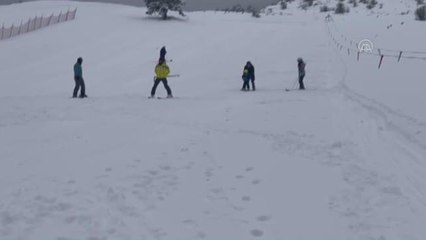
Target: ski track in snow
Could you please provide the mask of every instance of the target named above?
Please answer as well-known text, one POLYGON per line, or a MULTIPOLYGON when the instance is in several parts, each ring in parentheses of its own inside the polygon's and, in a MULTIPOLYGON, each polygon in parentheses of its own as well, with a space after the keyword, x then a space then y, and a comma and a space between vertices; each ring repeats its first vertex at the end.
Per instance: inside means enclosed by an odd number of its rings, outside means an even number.
MULTIPOLYGON (((64 99, 49 88, 23 89, 18 90, 16 83, 10 83, 11 88, 19 92, 15 96, 6 91, 0 102, 0 155, 1 159, 0 192, 0 239, 11 240, 43 239, 52 240, 164 239, 332 239, 365 240, 424 239, 426 218, 426 185, 425 148, 419 140, 393 120, 395 116, 408 121, 404 113, 396 114, 346 86, 347 65, 329 46, 327 36, 322 28, 321 16, 295 15, 293 20, 278 16, 260 18, 261 24, 242 16, 205 14, 214 23, 208 26, 201 13, 194 13, 188 23, 195 21, 185 31, 205 29, 214 32, 226 22, 234 34, 220 35, 213 41, 210 35, 199 34, 204 47, 197 49, 183 34, 176 37, 180 43, 167 54, 180 47, 189 49, 178 53, 182 61, 195 59, 192 71, 182 73, 186 81, 171 83, 172 89, 183 95, 169 101, 148 100, 140 94, 140 87, 134 79, 141 74, 129 61, 123 71, 131 80, 114 91, 115 81, 105 74, 105 95, 89 95, 89 99, 64 99), (251 47, 253 43, 239 43, 240 48, 227 47, 226 43, 239 41, 242 36, 260 41, 261 34, 276 34, 263 43, 271 48, 254 49, 259 91, 246 93, 236 91, 241 84, 226 75, 232 75, 239 80, 240 76, 231 69, 238 68, 247 59, 236 58, 251 47), (283 43, 279 50, 294 58, 284 63, 293 67, 283 69, 280 56, 265 65, 261 60, 276 53, 274 46, 281 42, 290 43, 297 40, 309 49, 303 50, 308 60, 307 91, 284 91, 280 77, 284 74, 286 87, 293 84, 294 59, 300 53, 291 51, 292 46, 283 43), (224 70, 215 81, 200 82, 210 64, 224 70), (226 52, 235 63, 224 64, 219 60, 202 61, 200 56, 212 55, 212 60, 226 52), (274 26, 283 23, 288 27, 285 37, 277 33, 274 26), (312 46, 306 43, 315 36, 319 41, 312 46), (258 27, 252 34, 236 27, 247 29, 258 27), (212 48, 220 51, 216 56, 211 52, 212 48)), ((134 20, 138 9, 102 5, 105 11, 134 20)), ((124 45, 112 49, 119 61, 134 56, 124 45)), ((99 4, 76 3, 86 18, 99 4)), ((89 38, 87 44, 94 46, 110 43, 111 34, 98 43, 96 38, 89 38)), ((88 60, 96 74, 104 67, 110 67, 118 63, 111 60, 101 67, 88 60)), ((185 70, 184 64, 174 60, 172 68, 185 70)), ((170 30, 151 19, 143 19, 160 28, 170 30)), ((96 81, 88 83, 88 91, 101 83, 96 81)), ((38 68, 29 60, 26 70, 38 68)), ((153 82, 144 82, 143 89, 149 89, 153 82)), ((413 126, 422 127, 422 123, 412 120, 413 126)), ((55 81, 48 77, 44 87, 55 81)), ((152 72, 150 64, 143 72, 152 72)), ((88 76, 95 76, 88 66, 88 76)), ((62 66, 56 74, 63 73, 62 66)))

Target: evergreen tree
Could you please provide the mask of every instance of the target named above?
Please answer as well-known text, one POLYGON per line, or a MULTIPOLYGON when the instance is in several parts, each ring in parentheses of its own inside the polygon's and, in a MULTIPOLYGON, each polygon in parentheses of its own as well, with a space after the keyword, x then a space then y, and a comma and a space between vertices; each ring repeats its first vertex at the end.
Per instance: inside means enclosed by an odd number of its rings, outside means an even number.
POLYGON ((424 5, 420 6, 415 12, 416 18, 416 20, 422 21, 426 21, 426 5, 424 5))
POLYGON ((287 9, 287 2, 283 0, 281 0, 280 3, 281 10, 283 10, 287 9))
POLYGON ((172 11, 178 11, 180 15, 184 16, 184 14, 182 10, 182 7, 184 4, 183 0, 144 0, 147 8, 148 8, 148 10, 145 14, 151 15, 155 13, 160 14, 163 19, 167 19, 167 14, 169 10, 172 11))
POLYGON ((335 10, 335 14, 343 14, 347 12, 346 5, 345 7, 344 0, 339 0, 339 1, 336 6, 335 10))
POLYGON ((367 4, 367 7, 368 9, 372 9, 379 3, 375 0, 369 0, 371 1, 367 4))
POLYGON ((314 0, 304 0, 304 1, 309 7, 313 6, 313 4, 314 0))
POLYGON ((350 0, 347 2, 353 5, 353 7, 357 7, 358 5, 358 4, 357 0, 350 0))

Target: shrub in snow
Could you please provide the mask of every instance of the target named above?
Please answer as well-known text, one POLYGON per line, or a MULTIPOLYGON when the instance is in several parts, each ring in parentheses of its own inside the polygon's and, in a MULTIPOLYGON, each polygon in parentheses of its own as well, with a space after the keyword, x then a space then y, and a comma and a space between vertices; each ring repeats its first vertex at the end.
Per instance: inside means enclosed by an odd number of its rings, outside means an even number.
POLYGON ((331 10, 327 5, 324 5, 320 7, 320 12, 327 12, 331 10))
POLYGON ((239 4, 235 4, 237 5, 232 6, 230 10, 232 12, 244 13, 245 11, 245 9, 239 4))
POLYGON ((313 5, 314 0, 304 0, 304 4, 305 2, 308 7, 309 7, 313 5))
POLYGON ((280 1, 280 6, 282 10, 288 9, 287 8, 287 2, 283 0, 280 1))
POLYGON ((347 2, 353 5, 353 7, 357 7, 358 5, 358 1, 356 0, 350 0, 347 2))
POLYGON ((250 5, 249 5, 246 10, 246 12, 251 13, 253 17, 258 18, 260 18, 260 14, 259 10, 257 10, 253 7, 250 5))
POLYGON ((336 6, 335 13, 336 14, 343 14, 347 12, 348 12, 348 10, 343 2, 345 0, 339 0, 339 1, 336 6))
POLYGON ((359 2, 364 4, 368 4, 368 0, 359 0, 359 2))
MULTIPOLYGON (((308 8, 313 6, 314 4, 314 0, 303 0, 302 2, 301 0, 299 7, 304 10, 307 10, 308 8)), ((289 2, 288 0, 287 2, 289 2)))
POLYGON ((426 2, 423 0, 416 0, 418 6, 419 5, 422 5, 426 2))
POLYGON ((368 4, 367 5, 368 10, 369 9, 372 9, 379 3, 375 0, 370 0, 368 4))
POLYGON ((259 11, 253 11, 252 13, 252 17, 259 18, 260 18, 260 14, 259 11))
POLYGON ((426 5, 424 5, 417 8, 415 12, 416 20, 422 21, 426 21, 426 5))
POLYGON ((167 14, 169 10, 172 11, 178 11, 180 15, 184 16, 184 14, 182 10, 182 5, 183 7, 184 3, 182 0, 145 0, 145 3, 148 9, 147 13, 145 14, 151 15, 155 13, 160 14, 163 19, 167 19, 167 14))

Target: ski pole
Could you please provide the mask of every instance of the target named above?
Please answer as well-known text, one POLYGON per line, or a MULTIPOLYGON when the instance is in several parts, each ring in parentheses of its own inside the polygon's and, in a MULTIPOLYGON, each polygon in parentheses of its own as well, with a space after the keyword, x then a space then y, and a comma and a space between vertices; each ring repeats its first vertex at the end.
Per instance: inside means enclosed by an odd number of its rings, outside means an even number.
POLYGON ((168 75, 168 77, 180 77, 180 74, 171 74, 173 75, 168 75))
POLYGON ((298 79, 299 78, 296 78, 293 84, 292 89, 295 89, 298 79))

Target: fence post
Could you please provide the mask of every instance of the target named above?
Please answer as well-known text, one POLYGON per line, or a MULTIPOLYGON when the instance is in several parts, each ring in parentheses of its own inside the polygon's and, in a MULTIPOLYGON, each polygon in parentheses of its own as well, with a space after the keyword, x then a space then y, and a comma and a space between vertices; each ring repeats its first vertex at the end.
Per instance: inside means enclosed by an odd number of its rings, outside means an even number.
POLYGON ((69 19, 68 20, 69 16, 70 9, 68 9, 66 15, 65 21, 68 21, 69 19))
POLYGON ((381 55, 379 64, 378 68, 380 69, 381 67, 384 56, 385 55, 381 55))
POLYGON ((4 30, 4 24, 2 24, 1 35, 0 36, 0 40, 4 39, 3 38, 4 30))
POLYGON ((18 32, 18 35, 21 35, 22 27, 22 19, 21 22, 18 32))
POLYGON ((31 21, 31 17, 28 21, 28 23, 26 32, 28 33, 30 28, 31 21))
POLYGON ((360 51, 358 51, 357 54, 357 61, 359 61, 360 57, 360 51))
POLYGON ((48 26, 52 25, 51 24, 51 19, 53 18, 53 14, 49 17, 48 26))
POLYGON ((14 25, 12 24, 11 30, 9 36, 9 38, 11 38, 13 33, 14 25))
POLYGON ((42 15, 40 19, 40 22, 38 30, 39 29, 43 27, 42 26, 44 16, 42 15))
POLYGON ((29 25, 29 31, 34 31, 35 25, 34 27, 35 23, 34 25, 35 21, 35 17, 34 19, 30 18, 30 22, 31 21, 29 25))
POLYGON ((72 17, 73 15, 72 20, 74 20, 76 16, 77 8, 75 8, 74 12, 73 10, 73 14, 72 17))
POLYGON ((398 58, 398 62, 400 62, 402 55, 403 52, 401 50, 398 58))

